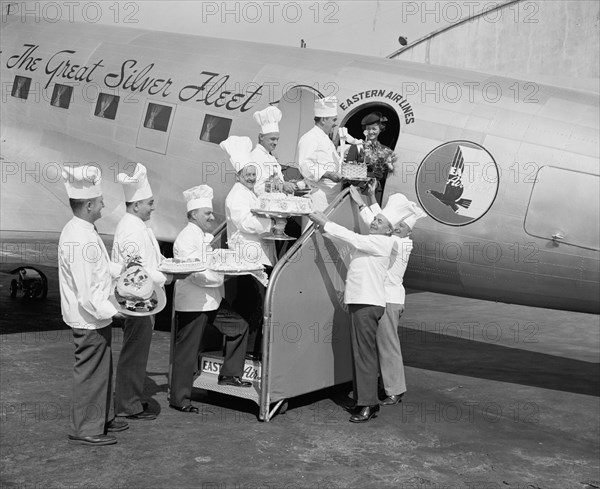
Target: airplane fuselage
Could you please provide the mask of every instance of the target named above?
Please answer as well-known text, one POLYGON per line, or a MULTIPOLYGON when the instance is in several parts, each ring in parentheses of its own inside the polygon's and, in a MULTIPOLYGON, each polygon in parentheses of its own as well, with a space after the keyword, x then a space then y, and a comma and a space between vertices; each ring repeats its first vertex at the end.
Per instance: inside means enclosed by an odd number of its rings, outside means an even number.
POLYGON ((277 154, 281 164, 296 166, 298 138, 312 126, 313 96, 335 95, 339 101, 338 122, 356 137, 362 137, 360 119, 372 110, 384 111, 389 123, 380 140, 397 151, 399 161, 396 172, 388 177, 384 196, 400 191, 427 210, 428 217, 418 221, 413 234, 415 245, 405 280, 408 286, 458 295, 562 309, 599 312, 599 159, 598 94, 563 89, 485 74, 399 61, 116 27, 71 23, 36 24, 17 20, 3 25, 1 62, 2 96, 2 232, 59 232, 71 215, 59 171, 63 165, 96 164, 103 170, 104 216, 97 224, 101 233, 112 234, 124 210, 122 190, 115 180, 118 172, 132 170, 136 161, 146 164, 158 207, 150 222, 159 240, 173 241, 186 222, 183 190, 202 183, 213 186, 216 216, 224 220, 224 201, 236 177, 218 143, 230 135, 246 135, 256 141, 259 129, 252 119, 253 112, 277 103, 283 113, 277 154), (459 155, 464 161, 461 198, 471 201, 469 206, 447 205, 434 197, 431 191, 443 194, 452 162, 459 155))

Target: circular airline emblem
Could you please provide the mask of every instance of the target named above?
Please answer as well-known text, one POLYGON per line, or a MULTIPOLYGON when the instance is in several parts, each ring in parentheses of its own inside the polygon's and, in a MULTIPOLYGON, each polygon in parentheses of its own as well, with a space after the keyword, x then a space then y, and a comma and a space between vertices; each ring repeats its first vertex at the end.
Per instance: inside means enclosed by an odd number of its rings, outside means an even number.
POLYGON ((416 192, 421 205, 431 217, 439 222, 453 226, 461 226, 469 224, 481 218, 491 207, 496 197, 499 184, 499 173, 497 165, 490 153, 478 144, 468 141, 452 141, 436 148, 427 155, 418 168, 416 180, 416 192))

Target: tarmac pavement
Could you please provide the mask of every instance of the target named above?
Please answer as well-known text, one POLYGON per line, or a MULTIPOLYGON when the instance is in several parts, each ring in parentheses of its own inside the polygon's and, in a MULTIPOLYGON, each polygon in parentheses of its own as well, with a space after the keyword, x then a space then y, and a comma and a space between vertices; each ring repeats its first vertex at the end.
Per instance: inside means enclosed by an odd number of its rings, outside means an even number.
MULTIPOLYGON (((339 405, 351 386, 345 385, 292 399, 286 412, 265 423, 258 420, 258 406, 251 401, 196 390, 194 401, 201 413, 195 416, 170 409, 166 398, 169 344, 169 311, 160 315, 153 338, 147 373, 145 396, 158 419, 151 421, 131 421, 129 430, 115 434, 119 444, 102 447, 73 446, 67 443, 73 348, 70 330, 61 322, 56 268, 41 268, 49 274, 50 290, 46 302, 9 298, 8 285, 12 276, 0 272, 0 430, 0 488, 71 489, 195 488, 214 489, 286 488, 290 489, 383 488, 429 489, 454 488, 598 488, 600 449, 600 331, 599 316, 518 306, 411 291, 401 333, 408 389, 401 404, 382 408, 378 417, 365 424, 348 423, 349 415, 339 405)), ((120 350, 123 330, 115 326, 112 333, 115 366, 120 350)))

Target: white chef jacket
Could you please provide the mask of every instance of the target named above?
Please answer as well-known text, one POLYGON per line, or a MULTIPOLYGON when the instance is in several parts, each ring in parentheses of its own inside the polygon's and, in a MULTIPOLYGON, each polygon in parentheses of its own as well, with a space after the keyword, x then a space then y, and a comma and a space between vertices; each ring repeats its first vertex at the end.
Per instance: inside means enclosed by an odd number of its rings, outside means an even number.
POLYGON ((256 163, 257 173, 257 177, 253 192, 257 195, 261 195, 265 190, 265 183, 271 176, 275 175, 283 182, 284 180, 281 168, 276 158, 271 154, 260 144, 258 144, 251 153, 252 161, 256 163))
MULTIPOLYGON (((402 238, 392 235, 392 237, 396 243, 397 247, 397 256, 391 260, 389 268, 387 272, 384 284, 385 290, 386 302, 394 304, 405 304, 405 290, 403 284, 403 277, 405 273, 410 255, 413 248, 413 241, 409 238, 402 238)), ((374 204, 370 207, 364 207, 360 213, 361 217, 366 224, 370 224, 373 220, 375 216, 382 212, 378 204, 374 204)))
POLYGON ((72 328, 87 329, 98 329, 108 326, 111 322, 114 315, 118 312, 108 298, 112 291, 112 278, 117 276, 121 269, 118 265, 111 263, 106 249, 93 224, 74 216, 65 226, 62 231, 59 239, 58 256, 59 280, 62 316, 65 323, 72 328))
POLYGON ((138 217, 130 213, 126 213, 121 219, 116 227, 112 251, 112 261, 123 266, 129 258, 138 255, 141 259, 141 264, 147 271, 153 282, 162 287, 166 280, 166 276, 158 271, 158 266, 164 257, 161 255, 158 243, 152 230, 138 217))
POLYGON ((239 182, 236 182, 229 193, 225 202, 228 240, 233 235, 238 232, 241 240, 241 247, 240 252, 245 260, 259 264, 271 266, 275 261, 274 245, 261 240, 259 235, 270 231, 272 224, 271 218, 256 217, 250 210, 259 208, 259 199, 252 191, 239 182))
POLYGON ((351 245, 354 249, 351 253, 351 259, 346 278, 344 302, 348 304, 366 304, 386 307, 386 301, 384 283, 390 261, 390 257, 394 249, 395 241, 390 237, 382 235, 363 235, 355 233, 335 223, 329 222, 324 227, 326 235, 340 240, 351 245))
MULTIPOLYGON (((224 280, 223 275, 208 270, 194 273, 182 280, 178 280, 175 287, 174 303, 176 311, 184 312, 203 311, 212 311, 218 309, 223 296, 223 286, 224 280)), ((214 237, 211 233, 204 233, 200 227, 193 223, 189 222, 176 238, 174 245, 174 258, 181 259, 198 259, 205 262, 212 248, 210 244, 214 237)))
POLYGON ((324 131, 319 126, 315 126, 302 136, 299 141, 298 146, 299 169, 307 184, 312 190, 310 195, 316 210, 323 211, 341 191, 341 182, 336 183, 327 178, 322 178, 324 173, 328 171, 333 172, 340 172, 340 158, 333 143, 324 131))

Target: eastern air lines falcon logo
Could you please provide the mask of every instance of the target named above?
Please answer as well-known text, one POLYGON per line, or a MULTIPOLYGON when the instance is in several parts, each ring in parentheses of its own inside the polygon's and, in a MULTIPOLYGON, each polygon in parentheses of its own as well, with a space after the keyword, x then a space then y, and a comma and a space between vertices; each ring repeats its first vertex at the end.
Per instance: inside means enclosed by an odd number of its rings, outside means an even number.
POLYGON ((427 155, 418 169, 416 184, 417 196, 423 208, 432 218, 447 225, 460 226, 469 224, 479 219, 489 210, 495 199, 498 189, 499 174, 497 166, 491 155, 482 147, 470 141, 455 141, 441 145, 427 155))

